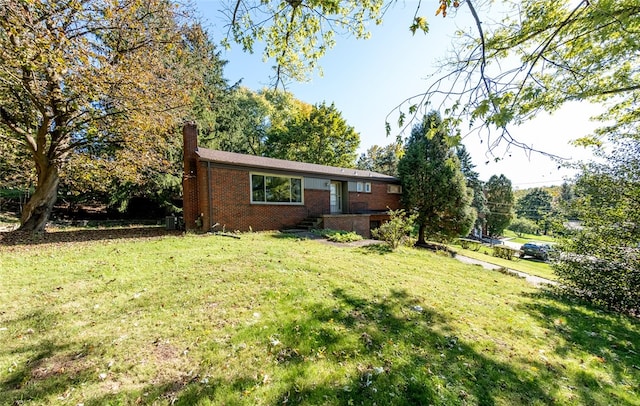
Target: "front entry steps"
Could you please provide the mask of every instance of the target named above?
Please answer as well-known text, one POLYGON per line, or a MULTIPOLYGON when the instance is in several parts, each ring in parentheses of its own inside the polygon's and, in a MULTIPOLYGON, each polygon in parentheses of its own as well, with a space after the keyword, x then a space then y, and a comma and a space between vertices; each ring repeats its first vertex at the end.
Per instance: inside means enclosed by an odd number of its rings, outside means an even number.
POLYGON ((294 228, 290 229, 283 230, 281 231, 289 232, 312 231, 310 230, 321 228, 322 222, 322 218, 317 216, 311 216, 306 218, 296 225, 294 228))

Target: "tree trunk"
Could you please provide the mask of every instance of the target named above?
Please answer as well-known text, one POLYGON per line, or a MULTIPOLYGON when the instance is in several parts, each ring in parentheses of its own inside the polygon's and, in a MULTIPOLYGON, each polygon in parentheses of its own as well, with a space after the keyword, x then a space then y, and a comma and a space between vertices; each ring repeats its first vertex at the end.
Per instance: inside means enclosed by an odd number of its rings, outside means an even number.
POLYGON ((43 232, 57 198, 57 193, 59 181, 58 167, 54 164, 48 163, 39 168, 38 181, 35 192, 26 204, 22 212, 19 230, 33 232, 43 232))
POLYGON ((418 241, 417 240, 416 244, 424 244, 426 243, 425 238, 425 230, 426 228, 424 224, 422 223, 419 224, 418 241))

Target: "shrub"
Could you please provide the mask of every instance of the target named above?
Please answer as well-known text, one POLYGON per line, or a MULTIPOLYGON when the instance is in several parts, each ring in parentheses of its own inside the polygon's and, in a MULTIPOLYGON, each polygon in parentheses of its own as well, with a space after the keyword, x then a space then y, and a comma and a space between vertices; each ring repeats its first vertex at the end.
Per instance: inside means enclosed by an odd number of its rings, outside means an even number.
POLYGON ((388 213, 390 220, 382 224, 379 228, 372 230, 372 235, 376 238, 385 242, 394 250, 405 240, 413 229, 414 224, 417 214, 407 215, 404 209, 397 210, 389 210, 388 213))
POLYGON ((608 308, 636 316, 640 316, 640 265, 640 248, 620 247, 609 247, 597 252, 597 256, 564 252, 560 254, 552 266, 559 277, 563 287, 571 293, 583 299, 608 308))
POLYGON ((509 260, 512 260, 514 256, 518 251, 518 250, 505 246, 497 245, 493 247, 493 251, 492 255, 495 257, 501 258, 509 260))
POLYGON ((358 241, 363 239, 363 237, 356 233, 351 231, 324 229, 325 230, 318 230, 317 233, 326 238, 330 241, 334 242, 345 243, 351 242, 358 241))

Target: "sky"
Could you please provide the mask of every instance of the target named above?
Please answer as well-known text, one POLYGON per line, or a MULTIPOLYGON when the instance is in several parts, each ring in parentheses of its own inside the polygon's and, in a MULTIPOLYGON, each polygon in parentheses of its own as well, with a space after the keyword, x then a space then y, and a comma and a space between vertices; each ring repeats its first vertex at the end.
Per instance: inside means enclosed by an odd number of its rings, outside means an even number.
MULTIPOLYGON (((397 115, 388 116, 405 99, 423 92, 430 84, 430 76, 438 73, 437 65, 451 50, 455 29, 471 29, 472 23, 468 10, 462 8, 456 13, 451 13, 445 18, 434 16, 436 1, 423 1, 421 15, 428 15, 429 34, 418 32, 413 36, 409 29, 418 1, 400 0, 385 15, 381 26, 370 26, 371 38, 367 40, 358 40, 352 37, 336 37, 336 45, 319 61, 324 76, 315 74, 309 82, 287 84, 287 89, 298 99, 311 104, 334 103, 348 124, 359 133, 361 142, 358 153, 363 153, 374 144, 385 146, 395 141, 397 115), (392 123, 392 135, 386 136, 385 119, 392 123)), ((462 140, 471 155, 481 180, 487 181, 492 175, 504 174, 511 180, 514 190, 560 184, 575 173, 543 154, 531 153, 515 147, 506 149, 504 145, 490 154, 487 149, 487 140, 472 132, 462 140)), ((599 107, 584 103, 576 103, 564 107, 552 115, 541 115, 519 127, 511 128, 511 133, 516 139, 544 152, 572 160, 589 159, 591 155, 588 150, 569 145, 569 141, 590 133, 597 126, 588 119, 599 111, 599 107)), ((244 53, 239 45, 233 44, 231 50, 221 49, 221 58, 228 61, 223 73, 230 84, 240 80, 243 86, 256 90, 270 86, 273 61, 264 62, 259 48, 254 54, 244 53)), ((226 21, 221 10, 225 2, 217 0, 196 0, 194 4, 214 42, 219 42, 226 32, 226 21)))

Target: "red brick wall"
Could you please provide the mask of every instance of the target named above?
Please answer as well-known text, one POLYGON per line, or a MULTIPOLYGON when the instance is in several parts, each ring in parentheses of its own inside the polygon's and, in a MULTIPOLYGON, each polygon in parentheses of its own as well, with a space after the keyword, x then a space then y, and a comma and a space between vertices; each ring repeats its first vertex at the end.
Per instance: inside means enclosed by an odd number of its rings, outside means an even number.
POLYGON ((364 207, 368 210, 381 211, 385 211, 389 208, 393 210, 399 209, 401 207, 400 200, 401 195, 387 193, 387 184, 372 182, 371 189, 371 193, 355 192, 349 192, 349 203, 351 211, 357 211, 359 208, 364 207))
MULTIPOLYGON (((202 229, 206 231, 210 230, 212 224, 219 223, 215 230, 220 230, 224 227, 227 231, 274 230, 293 227, 309 216, 319 216, 330 213, 330 198, 328 190, 316 190, 304 189, 304 205, 293 205, 250 203, 250 176, 248 171, 244 170, 216 167, 212 163, 209 174, 209 186, 207 182, 208 162, 200 162, 198 166, 198 204, 200 212, 196 216, 202 215, 202 229), (212 205, 209 205, 209 192, 211 195, 212 205)), ((382 183, 372 183, 372 193, 350 193, 350 207, 352 202, 365 202, 369 210, 376 210, 385 211, 388 207, 395 209, 400 207, 400 195, 388 194, 386 184, 382 183)), ((358 232, 364 235, 368 235, 369 231, 368 217, 365 224, 358 225, 358 232)), ((350 230, 354 227, 346 226, 338 229, 350 230)))
POLYGON ((209 220, 210 207, 207 203, 209 194, 206 181, 207 163, 201 161, 199 171, 202 175, 199 179, 200 203, 204 216, 204 229, 209 231, 211 224, 220 223, 216 230, 220 230, 224 227, 228 231, 247 231, 251 229, 255 231, 268 230, 276 230, 295 226, 309 216, 318 215, 329 211, 329 192, 317 190, 304 190, 304 205, 293 205, 250 203, 250 176, 248 171, 222 168, 212 166, 210 170, 210 182, 212 203, 212 220, 209 220))
POLYGON ((359 215, 356 214, 352 215, 327 215, 323 216, 324 228, 329 229, 338 230, 353 231, 366 238, 370 238, 370 216, 365 214, 359 215))

